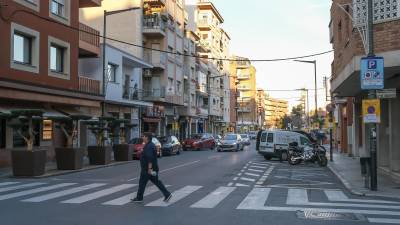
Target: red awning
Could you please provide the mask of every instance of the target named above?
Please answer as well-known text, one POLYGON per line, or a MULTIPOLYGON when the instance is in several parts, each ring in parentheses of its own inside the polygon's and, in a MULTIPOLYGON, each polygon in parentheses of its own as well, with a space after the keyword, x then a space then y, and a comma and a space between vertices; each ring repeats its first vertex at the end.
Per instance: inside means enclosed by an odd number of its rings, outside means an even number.
POLYGON ((143 118, 143 122, 150 123, 157 123, 161 121, 161 119, 159 118, 155 118, 143 117, 142 120, 143 118))

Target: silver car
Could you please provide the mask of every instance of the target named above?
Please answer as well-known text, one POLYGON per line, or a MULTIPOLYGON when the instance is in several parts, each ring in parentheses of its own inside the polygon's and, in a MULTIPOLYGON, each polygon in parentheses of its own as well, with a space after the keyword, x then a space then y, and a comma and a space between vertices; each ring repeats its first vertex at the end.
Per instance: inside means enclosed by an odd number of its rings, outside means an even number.
POLYGON ((243 144, 241 136, 237 134, 228 134, 222 138, 218 143, 217 146, 217 150, 218 152, 225 151, 243 151, 244 149, 244 144, 243 144))
POLYGON ((240 135, 242 139, 242 143, 243 141, 244 145, 250 145, 251 144, 250 140, 250 136, 247 134, 240 134, 240 135))

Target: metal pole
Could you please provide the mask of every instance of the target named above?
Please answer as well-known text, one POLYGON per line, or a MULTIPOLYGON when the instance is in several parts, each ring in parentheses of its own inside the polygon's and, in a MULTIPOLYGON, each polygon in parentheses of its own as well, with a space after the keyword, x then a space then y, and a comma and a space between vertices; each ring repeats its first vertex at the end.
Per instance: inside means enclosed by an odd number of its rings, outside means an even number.
POLYGON ((315 82, 314 86, 315 96, 315 116, 317 120, 319 118, 318 113, 318 101, 317 86, 317 73, 316 60, 314 60, 314 69, 315 75, 314 73, 315 77, 314 78, 315 82))
POLYGON ((311 126, 310 118, 309 114, 310 110, 309 105, 309 91, 310 90, 306 89, 307 95, 307 114, 308 128, 312 127, 311 126))
MULTIPOLYGON (((104 10, 103 21, 103 50, 102 54, 103 68, 103 93, 105 99, 106 87, 106 50, 106 20, 107 12, 108 11, 104 10)), ((105 100, 103 100, 102 105, 102 115, 104 118, 105 114, 105 100)))
POLYGON ((333 139, 332 141, 333 137, 333 133, 332 135, 333 131, 332 133, 333 128, 331 126, 329 135, 330 137, 330 161, 333 162, 333 139))
MULTIPOLYGON (((369 135, 370 141, 370 145, 371 167, 371 190, 376 191, 377 191, 377 154, 376 131, 377 127, 375 123, 371 124, 370 123, 369 135)), ((374 47, 373 18, 373 0, 368 0, 368 56, 374 56, 374 47)), ((371 99, 375 99, 376 97, 376 91, 374 90, 370 90, 368 94, 368 98, 371 99)))

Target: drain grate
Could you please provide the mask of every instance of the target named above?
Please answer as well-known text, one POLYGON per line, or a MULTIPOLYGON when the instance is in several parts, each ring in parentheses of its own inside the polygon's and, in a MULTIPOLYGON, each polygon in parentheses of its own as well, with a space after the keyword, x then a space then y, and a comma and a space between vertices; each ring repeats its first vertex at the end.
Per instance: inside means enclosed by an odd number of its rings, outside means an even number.
POLYGON ((297 214, 298 217, 304 219, 324 220, 339 220, 358 221, 362 221, 366 219, 362 216, 362 215, 350 213, 342 213, 328 212, 324 212, 309 210, 305 210, 307 211, 298 211, 297 214))

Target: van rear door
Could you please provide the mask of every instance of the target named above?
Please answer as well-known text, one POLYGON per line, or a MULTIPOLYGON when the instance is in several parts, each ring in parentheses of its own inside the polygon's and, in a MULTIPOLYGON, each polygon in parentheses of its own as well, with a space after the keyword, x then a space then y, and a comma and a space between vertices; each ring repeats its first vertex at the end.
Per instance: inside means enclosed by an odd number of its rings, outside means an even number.
POLYGON ((262 152, 266 152, 273 153, 274 151, 274 133, 270 132, 266 132, 261 135, 260 147, 260 151, 262 152))

